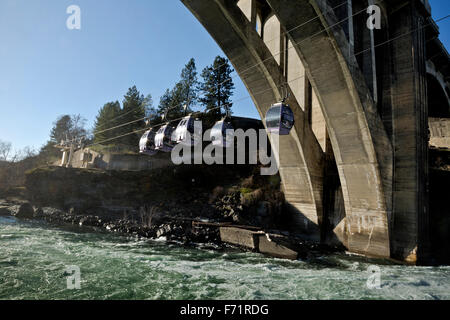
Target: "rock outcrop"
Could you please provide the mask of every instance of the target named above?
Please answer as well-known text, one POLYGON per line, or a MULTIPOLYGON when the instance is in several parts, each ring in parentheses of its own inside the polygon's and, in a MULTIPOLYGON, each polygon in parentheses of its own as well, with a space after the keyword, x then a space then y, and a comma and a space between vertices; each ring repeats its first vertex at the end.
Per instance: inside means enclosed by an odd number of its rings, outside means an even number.
POLYGON ((54 167, 34 170, 26 174, 26 193, 28 202, 2 207, 0 202, 0 214, 10 214, 22 219, 39 218, 54 223, 64 223, 105 229, 111 232, 121 232, 149 238, 161 238, 186 244, 193 243, 212 243, 220 246, 234 241, 225 241, 222 236, 223 226, 240 226, 238 232, 244 232, 245 228, 250 228, 249 234, 253 234, 255 242, 253 250, 275 256, 295 259, 297 253, 284 244, 267 240, 262 230, 276 230, 283 225, 283 213, 284 197, 279 185, 279 177, 261 177, 257 166, 180 166, 175 168, 168 168, 157 171, 108 171, 54 167), (261 230, 259 234, 250 230, 261 230))
POLYGON ((18 211, 15 215, 16 218, 23 219, 32 219, 34 216, 35 212, 33 206, 28 202, 26 202, 21 205, 20 206, 18 211))
POLYGON ((284 199, 280 194, 278 185, 273 185, 268 181, 260 181, 252 176, 253 171, 259 170, 254 166, 181 166, 174 168, 168 168, 157 171, 107 171, 83 169, 71 169, 58 167, 37 169, 28 173, 26 179, 27 198, 36 208, 51 207, 76 214, 105 217, 117 219, 121 218, 135 220, 156 220, 161 216, 175 218, 200 218, 223 222, 268 225, 275 223, 282 210, 284 199), (153 209, 157 214, 149 217, 141 212, 153 209), (247 187, 242 189, 243 180, 247 187))

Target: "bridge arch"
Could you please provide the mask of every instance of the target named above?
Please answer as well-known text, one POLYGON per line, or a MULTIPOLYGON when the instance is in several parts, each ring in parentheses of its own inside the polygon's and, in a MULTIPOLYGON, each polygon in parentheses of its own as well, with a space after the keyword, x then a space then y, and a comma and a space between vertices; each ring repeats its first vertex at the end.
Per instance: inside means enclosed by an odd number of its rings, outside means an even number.
MULTIPOLYGON (((324 160, 327 142, 335 158, 343 196, 345 214, 333 230, 337 238, 351 251, 386 257, 390 257, 389 230, 389 221, 392 208, 392 147, 363 74, 360 70, 355 56, 350 53, 349 41, 327 1, 275 0, 260 1, 246 0, 246 6, 238 5, 237 1, 213 0, 181 0, 204 26, 226 54, 246 86, 262 118, 270 105, 281 98, 280 86, 288 80, 291 93, 290 104, 296 116, 296 126, 288 137, 280 137, 278 161, 286 199, 292 210, 296 229, 314 239, 320 239, 320 227, 323 217, 323 184, 324 160), (278 52, 268 44, 267 34, 262 30, 262 39, 256 28, 255 9, 259 5, 269 9, 280 25, 279 32, 273 30, 279 37, 278 52), (314 98, 323 118, 321 130, 315 130, 310 120, 311 112, 311 102, 314 98), (292 78, 292 74, 303 74, 304 81, 292 78), (243 6, 251 11, 246 14, 243 6), (323 137, 316 132, 323 132, 323 137), (290 31, 283 37, 286 30, 290 31)), ((267 27, 267 19, 262 18, 261 30, 267 27)))
POLYGON ((427 81, 428 97, 429 117, 436 118, 450 118, 450 98, 449 94, 450 90, 448 84, 446 83, 442 74, 436 70, 435 66, 432 61, 427 61, 427 81))

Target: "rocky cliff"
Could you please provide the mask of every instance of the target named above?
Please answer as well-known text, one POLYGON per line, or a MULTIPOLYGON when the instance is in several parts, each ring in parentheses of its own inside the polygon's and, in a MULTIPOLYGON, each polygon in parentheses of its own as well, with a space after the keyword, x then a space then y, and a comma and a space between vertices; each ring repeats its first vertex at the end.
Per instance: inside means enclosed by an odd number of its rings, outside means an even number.
POLYGON ((52 207, 78 215, 92 215, 106 217, 118 217, 129 216, 139 220, 143 211, 157 211, 159 216, 175 218, 204 219, 220 222, 230 222, 255 225, 263 227, 275 227, 284 221, 282 216, 284 199, 279 189, 279 177, 263 177, 259 175, 259 168, 255 166, 181 166, 151 171, 108 171, 54 167, 34 169, 26 174, 26 189, 27 199, 37 208, 52 207))

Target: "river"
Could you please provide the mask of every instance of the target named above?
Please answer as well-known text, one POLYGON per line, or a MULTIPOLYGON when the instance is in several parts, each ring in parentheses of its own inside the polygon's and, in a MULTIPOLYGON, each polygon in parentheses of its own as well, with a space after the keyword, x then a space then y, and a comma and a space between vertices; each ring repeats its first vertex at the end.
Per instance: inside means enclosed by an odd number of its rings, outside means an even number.
POLYGON ((141 240, 82 227, 58 227, 37 221, 24 222, 11 217, 0 217, 0 299, 301 299, 450 299, 450 267, 415 267, 394 265, 384 261, 371 261, 362 257, 343 255, 320 256, 304 261, 289 261, 271 258, 235 249, 215 250, 209 247, 185 247, 160 241, 141 240), (73 282, 67 269, 70 265, 80 269, 80 289, 68 289, 73 282), (371 276, 370 289, 366 283, 373 269, 376 273, 371 276))

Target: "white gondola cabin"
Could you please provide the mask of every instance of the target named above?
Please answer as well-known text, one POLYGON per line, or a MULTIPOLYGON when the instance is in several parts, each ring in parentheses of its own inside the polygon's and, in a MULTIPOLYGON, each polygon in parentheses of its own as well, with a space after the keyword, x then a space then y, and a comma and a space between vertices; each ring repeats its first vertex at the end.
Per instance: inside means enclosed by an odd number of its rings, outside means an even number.
POLYGON ((174 133, 173 140, 174 142, 192 146, 196 144, 201 141, 201 132, 196 132, 194 124, 196 120, 192 115, 190 115, 183 118, 179 123, 174 133))
POLYGON ((155 138, 155 149, 164 152, 171 152, 175 145, 175 144, 172 140, 173 128, 168 124, 167 124, 163 126, 157 131, 155 138))
POLYGON ((226 148, 231 146, 233 144, 234 134, 233 127, 231 123, 225 119, 222 119, 222 120, 215 123, 211 130, 211 135, 210 133, 212 144, 216 146, 221 146, 226 148))
POLYGON ((141 138, 139 144, 140 154, 143 154, 151 156, 155 155, 158 151, 155 148, 155 132, 150 129, 150 130, 146 131, 141 138))
POLYGON ((290 132, 294 125, 294 116, 293 112, 289 106, 283 102, 272 105, 266 114, 266 124, 268 132, 280 135, 289 135, 290 132))

